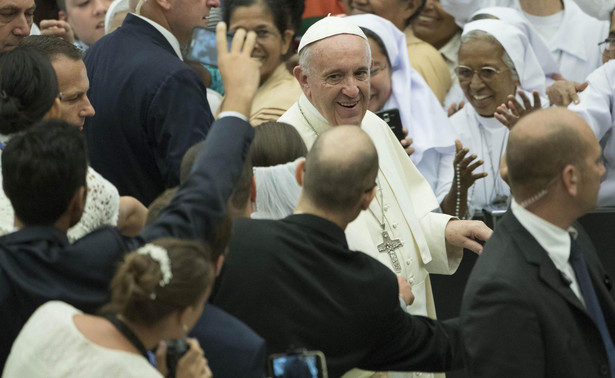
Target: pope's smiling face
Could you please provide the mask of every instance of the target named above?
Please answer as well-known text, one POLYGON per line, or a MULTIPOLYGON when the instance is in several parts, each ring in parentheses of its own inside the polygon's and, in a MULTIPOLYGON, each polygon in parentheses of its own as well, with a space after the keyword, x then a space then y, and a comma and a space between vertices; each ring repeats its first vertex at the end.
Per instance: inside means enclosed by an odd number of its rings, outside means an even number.
POLYGON ((368 45, 366 40, 356 35, 346 34, 340 34, 321 40, 309 45, 308 73, 299 67, 295 68, 295 75, 307 97, 325 119, 332 125, 360 125, 365 114, 370 96, 369 76, 371 58, 368 45))

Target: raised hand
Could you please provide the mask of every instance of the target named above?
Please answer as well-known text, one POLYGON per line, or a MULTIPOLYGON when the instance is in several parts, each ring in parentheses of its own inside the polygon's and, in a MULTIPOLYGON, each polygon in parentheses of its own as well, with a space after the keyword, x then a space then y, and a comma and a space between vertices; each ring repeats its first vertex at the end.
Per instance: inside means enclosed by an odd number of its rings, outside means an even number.
POLYGON ((532 93, 534 102, 532 103, 525 93, 519 89, 518 94, 522 98, 523 105, 521 105, 514 95, 509 95, 507 99, 507 103, 497 107, 494 115, 497 120, 509 129, 512 129, 518 120, 522 117, 534 111, 542 108, 542 105, 539 93, 535 89, 532 93))

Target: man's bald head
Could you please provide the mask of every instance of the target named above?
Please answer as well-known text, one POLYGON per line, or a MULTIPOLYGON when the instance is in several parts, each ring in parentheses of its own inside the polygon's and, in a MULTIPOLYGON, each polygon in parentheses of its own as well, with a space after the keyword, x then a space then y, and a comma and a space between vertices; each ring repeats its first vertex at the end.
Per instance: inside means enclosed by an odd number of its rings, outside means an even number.
POLYGON ((339 126, 332 129, 323 134, 317 139, 306 157, 303 185, 303 193, 306 198, 321 209, 329 211, 346 211, 353 210, 359 202, 363 194, 373 188, 378 172, 378 155, 372 140, 362 129, 356 126, 339 126))
POLYGON ((591 146, 591 142, 595 137, 589 126, 581 117, 567 109, 553 107, 534 112, 520 120, 510 134, 506 155, 509 182, 517 200, 523 200, 547 188, 551 181, 558 176, 567 165, 579 165, 587 156, 591 146))

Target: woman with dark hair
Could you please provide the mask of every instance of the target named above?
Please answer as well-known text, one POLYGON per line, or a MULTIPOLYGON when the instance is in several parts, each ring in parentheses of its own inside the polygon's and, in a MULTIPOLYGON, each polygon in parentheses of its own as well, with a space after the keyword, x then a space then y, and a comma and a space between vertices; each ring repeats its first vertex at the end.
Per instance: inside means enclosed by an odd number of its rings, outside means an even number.
POLYGON ((295 175, 297 164, 307 153, 307 148, 297 130, 291 125, 280 122, 267 122, 255 128, 255 135, 250 151, 256 189, 255 201, 251 217, 259 219, 280 219, 292 214, 297 204, 301 190, 296 180, 295 175))
POLYGON ((54 70, 48 60, 35 50, 26 48, 19 48, 12 51, 0 54, 0 135, 0 141, 4 144, 8 139, 8 135, 22 131, 39 120, 49 118, 59 118, 61 114, 60 109, 60 93, 57 78, 54 70))
POLYGON ((224 2, 223 19, 227 24, 231 32, 241 28, 255 31, 257 35, 253 56, 262 62, 260 87, 253 101, 249 122, 254 126, 269 121, 276 121, 299 97, 302 92, 297 81, 288 71, 285 65, 286 58, 292 54, 291 47, 295 32, 301 21, 301 15, 303 11, 303 2, 288 0, 228 0, 224 2))
MULTIPOLYGON (((3 377, 47 377, 51 376, 74 377, 158 377, 167 376, 166 361, 166 344, 160 341, 185 337, 200 317, 213 285, 214 273, 209 258, 209 250, 202 242, 165 238, 145 245, 127 255, 117 271, 111 283, 111 302, 103 311, 112 315, 100 316, 88 315, 63 302, 51 301, 40 307, 27 322, 14 343, 3 373, 3 377), (157 360, 158 371, 149 363, 147 351, 155 349, 158 345, 157 360)), ((176 377, 211 377, 211 370, 196 339, 188 339, 189 350, 178 360, 176 377)))
MULTIPOLYGON (((25 131, 38 121, 49 118, 61 118, 60 94, 55 72, 50 62, 32 47, 21 46, 13 50, 0 54, 0 152, 6 142, 16 133, 25 131)), ((68 231, 68 237, 71 242, 104 225, 116 226, 126 234, 133 235, 139 232, 145 221, 146 209, 133 197, 120 197, 116 188, 90 167, 87 176, 88 193, 85 210, 80 221, 68 231)), ((4 193, 0 190, 0 235, 14 231, 14 212, 10 202, 4 193)))

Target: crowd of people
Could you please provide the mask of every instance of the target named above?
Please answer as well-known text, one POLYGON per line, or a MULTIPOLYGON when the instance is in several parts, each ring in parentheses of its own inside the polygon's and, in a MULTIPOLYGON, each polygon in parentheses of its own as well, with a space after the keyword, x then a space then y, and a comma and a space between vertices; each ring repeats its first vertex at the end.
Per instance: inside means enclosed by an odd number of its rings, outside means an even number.
POLYGON ((597 208, 615 207, 615 2, 580 0, 225 0, 57 0, 57 17, 37 16, 35 0, 0 0, 0 292, 0 371, 3 377, 346 377, 443 377, 444 372, 463 369, 467 377, 615 377, 615 301, 613 282, 577 219, 597 208), (465 250, 480 255, 465 288, 458 318, 438 320, 429 274, 453 275, 461 264, 465 250), (217 61, 199 62, 189 50, 208 30, 215 41, 217 61), (272 362, 280 354, 289 354, 287 369, 272 362))

